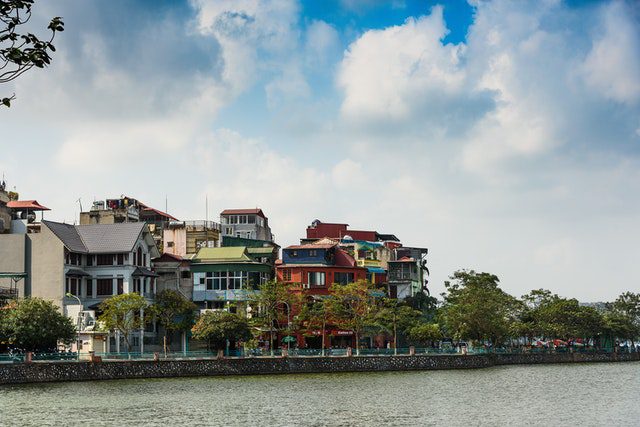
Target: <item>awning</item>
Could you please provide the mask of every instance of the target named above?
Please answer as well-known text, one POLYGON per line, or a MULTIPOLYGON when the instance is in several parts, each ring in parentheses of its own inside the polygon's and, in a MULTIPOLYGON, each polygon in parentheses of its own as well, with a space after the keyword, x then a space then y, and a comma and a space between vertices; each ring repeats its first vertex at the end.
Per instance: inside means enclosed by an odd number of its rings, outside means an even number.
POLYGON ((73 268, 72 268, 68 270, 66 274, 68 276, 85 277, 90 276, 90 275, 81 269, 73 268))
POLYGON ((158 274, 146 268, 141 267, 137 267, 132 274, 132 276, 141 277, 158 277, 158 274))
POLYGON ((384 274, 388 273, 383 269, 379 267, 367 267, 368 272, 371 273, 380 274, 384 274))

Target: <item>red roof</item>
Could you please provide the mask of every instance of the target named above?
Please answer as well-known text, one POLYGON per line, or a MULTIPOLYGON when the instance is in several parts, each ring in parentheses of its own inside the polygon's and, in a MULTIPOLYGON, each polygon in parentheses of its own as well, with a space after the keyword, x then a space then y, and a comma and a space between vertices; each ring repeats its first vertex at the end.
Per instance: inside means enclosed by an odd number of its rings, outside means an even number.
POLYGON ((394 261, 389 261, 392 262, 415 262, 415 259, 410 257, 405 257, 407 256, 403 257, 398 260, 394 261))
POLYGON ((49 211, 50 209, 44 206, 39 204, 36 200, 25 200, 23 201, 10 201, 6 204, 8 208, 24 210, 41 211, 49 211))
POLYGON ((178 221, 178 219, 166 213, 151 207, 147 207, 149 206, 142 208, 143 211, 151 211, 158 215, 162 216, 175 221, 178 221))
POLYGON ((227 209, 222 211, 220 215, 235 215, 252 214, 256 214, 266 219, 266 218, 264 214, 260 208, 255 208, 253 209, 227 209))
POLYGON ((310 243, 312 244, 294 245, 290 246, 284 249, 295 249, 293 250, 302 249, 329 249, 334 247, 338 244, 316 244, 310 243))

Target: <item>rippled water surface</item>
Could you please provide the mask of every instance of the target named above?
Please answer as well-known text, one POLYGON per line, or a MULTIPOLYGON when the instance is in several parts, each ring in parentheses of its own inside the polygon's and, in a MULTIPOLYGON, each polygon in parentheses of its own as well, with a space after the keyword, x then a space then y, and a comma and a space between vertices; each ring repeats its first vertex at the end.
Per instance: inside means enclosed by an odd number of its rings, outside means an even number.
POLYGON ((190 378, 106 381, 14 386, 0 386, 0 425, 75 425, 96 426, 117 425, 164 426, 368 426, 481 425, 590 425, 640 426, 640 362, 623 363, 519 366, 472 370, 372 373, 190 378))

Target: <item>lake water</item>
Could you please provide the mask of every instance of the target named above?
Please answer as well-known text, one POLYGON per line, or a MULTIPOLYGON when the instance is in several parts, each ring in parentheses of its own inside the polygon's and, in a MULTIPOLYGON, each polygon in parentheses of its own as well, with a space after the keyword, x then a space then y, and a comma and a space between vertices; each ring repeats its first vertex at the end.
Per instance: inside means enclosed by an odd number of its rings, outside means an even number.
POLYGON ((28 425, 49 426, 77 425, 96 426, 120 425, 155 426, 408 426, 443 425, 565 425, 640 426, 640 362, 623 363, 579 364, 498 367, 476 370, 335 374, 125 380, 12 386, 0 386, 0 425, 24 426, 28 425))

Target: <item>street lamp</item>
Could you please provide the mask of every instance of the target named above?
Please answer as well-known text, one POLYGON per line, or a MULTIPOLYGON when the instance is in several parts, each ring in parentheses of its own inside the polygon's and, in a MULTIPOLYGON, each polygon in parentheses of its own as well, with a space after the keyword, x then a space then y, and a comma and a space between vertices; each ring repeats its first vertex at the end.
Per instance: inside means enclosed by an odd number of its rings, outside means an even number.
POLYGON ((80 349, 81 343, 80 333, 81 325, 81 314, 83 306, 81 301, 77 296, 70 293, 66 293, 66 297, 74 298, 78 301, 79 307, 80 305, 77 317, 77 343, 76 341, 77 347, 77 359, 79 360, 80 349))

